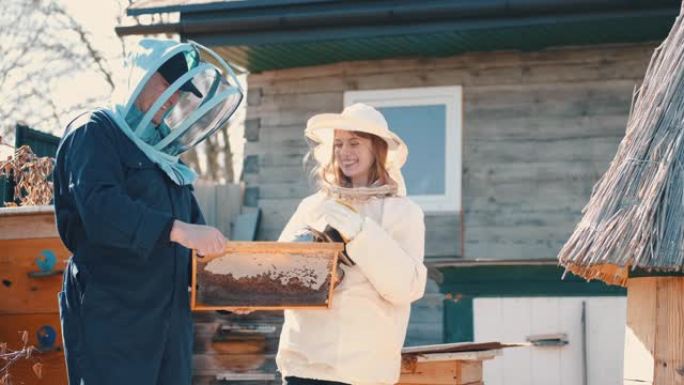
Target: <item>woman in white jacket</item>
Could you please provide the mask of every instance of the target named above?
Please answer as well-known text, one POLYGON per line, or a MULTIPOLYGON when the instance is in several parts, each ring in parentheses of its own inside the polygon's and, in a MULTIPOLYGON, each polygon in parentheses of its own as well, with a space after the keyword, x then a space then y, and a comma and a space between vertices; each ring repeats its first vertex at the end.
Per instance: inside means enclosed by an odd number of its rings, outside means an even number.
POLYGON ((422 210, 408 198, 400 170, 408 154, 405 143, 388 128, 387 122, 379 111, 362 103, 347 108, 340 114, 319 114, 308 120, 305 136, 313 143, 312 154, 318 164, 316 175, 320 190, 302 201, 280 236, 280 241, 294 241, 299 231, 307 227, 322 231, 327 225, 337 230, 347 242, 345 250, 352 264, 339 266, 344 272, 344 278, 335 290, 331 308, 326 310, 286 310, 276 362, 287 385, 330 384, 395 384, 399 378, 402 348, 407 328, 411 302, 423 296, 427 271, 423 263, 425 230, 422 210))

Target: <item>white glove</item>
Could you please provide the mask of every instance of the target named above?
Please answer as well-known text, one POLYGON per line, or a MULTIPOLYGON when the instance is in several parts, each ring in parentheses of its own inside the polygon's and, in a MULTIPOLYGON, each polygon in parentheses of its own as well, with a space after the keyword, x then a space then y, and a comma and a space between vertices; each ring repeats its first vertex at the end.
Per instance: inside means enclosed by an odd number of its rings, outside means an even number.
POLYGON ((352 240, 361 230, 363 222, 363 217, 347 207, 333 200, 328 200, 321 207, 322 217, 327 224, 334 228, 348 241, 352 240))

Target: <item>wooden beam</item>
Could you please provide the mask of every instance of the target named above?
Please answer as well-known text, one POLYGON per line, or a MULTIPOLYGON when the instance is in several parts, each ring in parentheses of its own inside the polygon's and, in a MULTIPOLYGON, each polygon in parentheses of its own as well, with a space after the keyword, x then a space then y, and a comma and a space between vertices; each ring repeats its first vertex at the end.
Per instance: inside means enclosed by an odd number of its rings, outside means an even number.
POLYGON ((656 384, 684 385, 684 277, 656 278, 656 311, 655 364, 655 371, 654 378, 656 384))
POLYGON ((627 284, 628 290, 627 323, 625 331, 624 374, 624 384, 659 385, 684 385, 684 303, 682 299, 684 292, 684 277, 645 277, 629 279, 627 284))

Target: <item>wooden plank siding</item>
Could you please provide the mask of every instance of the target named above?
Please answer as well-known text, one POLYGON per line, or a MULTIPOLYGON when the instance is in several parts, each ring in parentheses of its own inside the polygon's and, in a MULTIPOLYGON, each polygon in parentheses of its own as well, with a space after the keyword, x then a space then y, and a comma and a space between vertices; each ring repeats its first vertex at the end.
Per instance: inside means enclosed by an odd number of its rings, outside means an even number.
POLYGON ((622 45, 551 49, 535 52, 505 52, 475 53, 446 58, 415 58, 353 62, 250 74, 248 80, 249 92, 247 115, 251 132, 244 151, 254 165, 243 174, 246 186, 258 188, 258 203, 263 215, 258 237, 263 240, 275 240, 299 201, 314 190, 302 161, 307 149, 302 133, 307 119, 317 113, 341 111, 345 91, 459 85, 463 87, 463 149, 462 214, 429 214, 426 218, 427 235, 426 258, 513 259, 553 259, 580 217, 580 211, 588 199, 593 185, 607 167, 624 132, 634 87, 639 84, 655 44, 622 45))
POLYGON ((216 227, 225 235, 229 238, 233 236, 234 226, 234 222, 236 218, 241 212, 243 196, 243 186, 239 184, 225 184, 199 183, 194 186, 194 193, 202 211, 206 224, 216 227))

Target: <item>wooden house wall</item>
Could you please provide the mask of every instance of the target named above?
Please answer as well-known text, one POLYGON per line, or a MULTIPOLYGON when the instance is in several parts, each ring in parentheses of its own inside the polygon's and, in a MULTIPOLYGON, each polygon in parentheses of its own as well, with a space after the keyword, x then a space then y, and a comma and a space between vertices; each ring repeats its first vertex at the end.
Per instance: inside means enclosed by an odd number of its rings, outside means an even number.
POLYGON ((260 239, 271 240, 276 238, 301 199, 313 191, 302 158, 308 150, 302 133, 307 119, 317 113, 341 111, 344 91, 459 85, 463 87, 462 214, 430 214, 426 216, 427 237, 426 254, 428 258, 505 259, 553 259, 576 223, 596 181, 607 167, 624 132, 634 88, 640 83, 655 44, 631 45, 562 48, 533 52, 506 52, 476 53, 447 58, 413 59, 353 62, 259 73, 249 75, 244 180, 247 186, 245 203, 262 208, 262 220, 258 235, 260 239))
MULTIPOLYGON (((258 239, 275 240, 300 200, 313 191, 302 161, 308 149, 303 137, 303 130, 308 118, 317 113, 341 111, 345 91, 459 85, 463 87, 463 149, 452 149, 462 152, 462 214, 427 214, 427 258, 444 262, 454 258, 477 259, 549 259, 554 257, 576 223, 596 181, 607 167, 624 132, 633 90, 639 84, 655 44, 554 49, 537 52, 503 52, 470 54, 447 58, 409 59, 343 63, 332 65, 251 74, 248 78, 247 115, 245 125, 244 204, 262 209, 258 239)), ((244 318, 234 315, 196 314, 195 383, 215 383, 218 375, 242 376, 230 373, 248 371, 255 375, 273 375, 275 367, 274 358, 278 331, 266 335, 264 344, 253 338, 224 341, 217 337, 217 328, 226 323, 255 322, 254 317, 279 329, 282 320, 279 314, 253 314, 244 318)), ((464 281, 432 268, 425 297, 413 305, 406 346, 473 339, 475 295, 452 286, 464 281)), ((496 284, 483 281, 480 286, 495 289, 496 284)), ((539 278, 558 280, 544 273, 539 278)))

